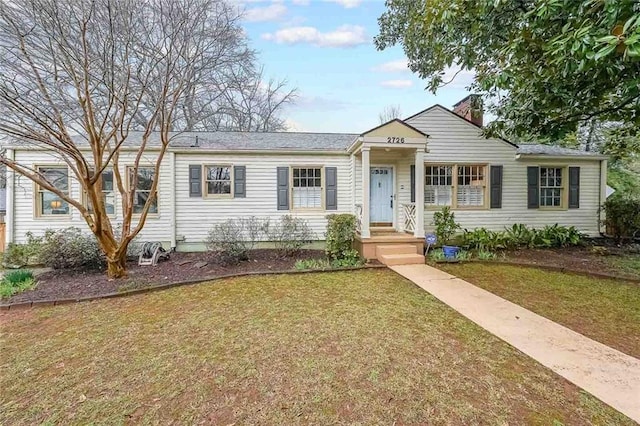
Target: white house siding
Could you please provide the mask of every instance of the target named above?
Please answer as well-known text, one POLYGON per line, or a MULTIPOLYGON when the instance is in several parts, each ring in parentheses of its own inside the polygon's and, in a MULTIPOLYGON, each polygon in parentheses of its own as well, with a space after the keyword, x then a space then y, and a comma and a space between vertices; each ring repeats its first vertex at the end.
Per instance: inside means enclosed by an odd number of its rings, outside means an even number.
POLYGON ((282 154, 275 153, 267 155, 261 154, 238 154, 176 153, 176 232, 179 250, 195 250, 202 249, 208 232, 216 224, 231 219, 254 216, 260 218, 269 218, 275 220, 287 214, 306 219, 311 227, 317 240, 324 240, 326 229, 326 215, 336 213, 351 213, 353 209, 353 189, 351 179, 352 168, 350 156, 346 153, 336 155, 282 154), (289 166, 312 166, 337 167, 338 210, 277 210, 277 168, 289 166), (189 196, 189 165, 205 165, 207 164, 228 164, 246 167, 246 198, 202 198, 189 196))
MULTIPOLYGON (((600 161, 567 159, 566 161, 515 160, 516 148, 501 140, 483 138, 477 128, 437 106, 407 120, 407 123, 430 135, 428 145, 429 153, 425 154, 425 161, 435 163, 476 163, 494 165, 503 165, 503 185, 502 208, 481 210, 455 210, 456 218, 463 228, 485 227, 494 230, 498 230, 515 223, 523 223, 536 228, 555 223, 567 226, 574 226, 594 237, 599 234, 598 213, 600 186, 600 161), (581 167, 580 178, 580 208, 564 210, 527 209, 527 165, 555 165, 581 167)), ((432 219, 433 210, 425 209, 425 230, 433 230, 432 219)), ((401 202, 408 202, 410 195, 405 192, 400 193, 401 202)))
MULTIPOLYGON (((78 211, 71 207, 71 215, 59 218, 54 216, 36 217, 35 210, 34 183, 26 177, 16 174, 15 183, 15 203, 14 242, 23 243, 26 239, 26 233, 31 232, 36 235, 42 235, 46 229, 55 228, 57 229, 74 226, 89 232, 88 226, 78 211)), ((165 158, 160 169, 158 199, 158 214, 149 216, 143 229, 139 236, 140 240, 148 240, 159 241, 168 246, 171 239, 171 205, 168 197, 172 183, 170 178, 169 161, 165 158)), ((15 155, 16 161, 27 166, 64 165, 58 158, 44 151, 38 151, 16 150, 15 155)), ((80 183, 75 180, 71 171, 69 172, 70 192, 72 197, 78 200, 82 200, 80 183)), ((134 153, 124 151, 121 155, 120 165, 125 166, 134 162, 134 153)), ((116 197, 116 215, 112 220, 114 224, 122 224, 121 200, 116 197)), ((153 166, 154 154, 147 154, 140 164, 144 165, 145 161, 153 166)), ((137 223, 134 217, 133 222, 137 223)))

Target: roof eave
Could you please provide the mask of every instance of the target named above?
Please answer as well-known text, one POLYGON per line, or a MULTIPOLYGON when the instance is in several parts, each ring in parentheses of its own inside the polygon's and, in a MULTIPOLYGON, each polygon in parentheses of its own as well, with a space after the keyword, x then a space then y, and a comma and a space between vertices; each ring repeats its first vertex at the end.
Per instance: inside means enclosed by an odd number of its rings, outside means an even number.
POLYGON ((518 160, 522 159, 547 160, 580 160, 587 161, 591 160, 593 161, 608 160, 609 156, 599 155, 584 155, 576 154, 562 155, 554 154, 556 155, 544 154, 536 154, 518 153, 515 158, 518 160))

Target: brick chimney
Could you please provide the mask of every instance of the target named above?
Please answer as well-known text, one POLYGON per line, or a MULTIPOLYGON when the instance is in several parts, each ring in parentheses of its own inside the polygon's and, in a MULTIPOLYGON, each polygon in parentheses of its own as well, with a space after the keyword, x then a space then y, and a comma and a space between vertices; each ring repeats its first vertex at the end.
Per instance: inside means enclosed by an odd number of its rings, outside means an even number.
POLYGON ((482 100, 479 95, 471 94, 466 97, 454 105, 453 112, 471 122, 481 127, 483 126, 483 113, 482 100))

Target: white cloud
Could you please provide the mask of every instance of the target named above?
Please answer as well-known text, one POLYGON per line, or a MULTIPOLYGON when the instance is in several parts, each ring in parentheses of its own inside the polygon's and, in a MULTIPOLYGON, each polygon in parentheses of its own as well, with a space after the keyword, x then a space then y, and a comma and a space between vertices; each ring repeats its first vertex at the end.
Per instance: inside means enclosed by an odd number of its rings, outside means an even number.
POLYGON ((472 70, 461 70, 460 66, 454 64, 454 66, 446 68, 443 73, 442 79, 443 83, 448 83, 445 87, 459 88, 463 88, 469 86, 474 80, 475 76, 475 72, 472 70))
POLYGON ((376 66, 372 68, 372 71, 393 73, 398 72, 405 72, 409 71, 408 64, 406 59, 400 59, 381 64, 376 66))
POLYGON ((354 8, 358 6, 362 3, 362 0, 326 0, 324 1, 335 3, 340 5, 344 7, 345 8, 354 8))
POLYGON ((408 88, 412 86, 414 81, 405 79, 400 79, 398 80, 388 80, 380 82, 380 85, 384 87, 391 88, 399 89, 404 88, 408 88))
POLYGON ((306 131, 303 125, 302 125, 298 122, 290 118, 286 118, 285 120, 285 124, 287 127, 287 131, 290 132, 302 132, 306 131))
POLYGON ((275 21, 280 19, 284 17, 287 12, 287 7, 280 3, 274 3, 270 5, 263 7, 256 7, 247 9, 244 15, 244 20, 248 22, 260 22, 275 21))
POLYGON ((292 0, 293 5, 306 6, 310 4, 310 0, 292 0))
POLYGON ((281 44, 292 44, 307 43, 322 47, 352 47, 368 43, 368 39, 364 26, 344 25, 333 31, 323 32, 312 26, 301 26, 286 28, 279 30, 274 33, 266 33, 262 35, 263 39, 275 42, 281 44))

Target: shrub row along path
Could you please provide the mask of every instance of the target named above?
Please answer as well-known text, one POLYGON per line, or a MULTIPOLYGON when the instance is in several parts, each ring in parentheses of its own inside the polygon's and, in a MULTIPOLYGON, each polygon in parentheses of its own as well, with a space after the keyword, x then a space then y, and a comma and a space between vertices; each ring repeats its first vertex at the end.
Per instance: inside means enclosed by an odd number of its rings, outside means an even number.
POLYGON ((426 265, 403 265, 390 268, 411 281, 463 315, 495 335, 636 421, 640 422, 640 360, 597 342, 454 276, 426 265))

